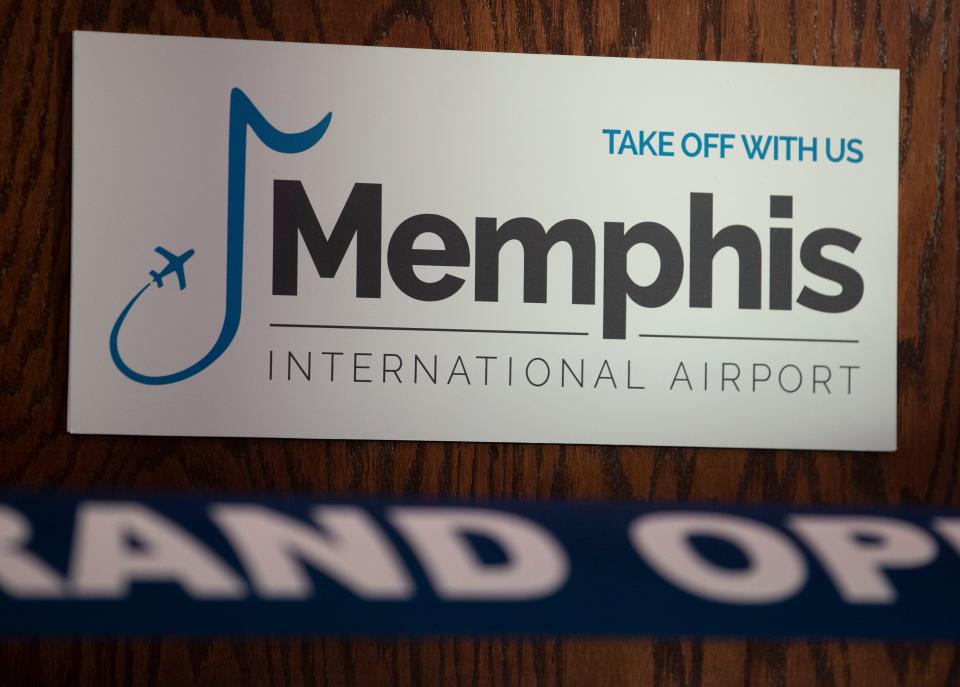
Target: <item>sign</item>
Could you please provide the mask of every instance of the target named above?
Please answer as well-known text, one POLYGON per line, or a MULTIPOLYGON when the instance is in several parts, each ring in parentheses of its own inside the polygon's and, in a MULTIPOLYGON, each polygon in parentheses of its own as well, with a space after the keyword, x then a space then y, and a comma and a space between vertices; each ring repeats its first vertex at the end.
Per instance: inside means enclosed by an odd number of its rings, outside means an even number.
POLYGON ((897 260, 898 72, 889 70, 473 53, 82 33, 75 33, 72 290, 69 430, 96 433, 728 446, 879 450, 895 449, 897 260))
POLYGON ((839 510, 628 504, 519 504, 505 505, 319 502, 301 498, 109 497, 13 493, 0 496, 0 634, 266 634, 606 634, 808 636, 957 640, 960 608, 960 512, 928 509, 839 510))

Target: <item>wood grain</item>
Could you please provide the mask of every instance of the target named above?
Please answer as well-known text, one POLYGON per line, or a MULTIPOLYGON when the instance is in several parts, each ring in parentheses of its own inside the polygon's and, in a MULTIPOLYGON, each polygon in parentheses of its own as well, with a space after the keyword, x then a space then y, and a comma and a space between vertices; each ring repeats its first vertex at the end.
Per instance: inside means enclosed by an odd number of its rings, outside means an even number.
MULTIPOLYGON (((960 201, 960 5, 949 1, 907 2, 872 0, 760 0, 679 2, 563 0, 398 0, 375 2, 270 3, 263 0, 0 0, 0 487, 296 492, 330 495, 440 495, 465 498, 572 499, 860 504, 960 504, 960 382, 960 237, 957 230, 960 201), (892 67, 901 70, 898 452, 894 455, 486 444, 82 437, 65 434, 70 224, 70 31, 77 29, 458 49, 892 67)), ((793 685, 960 685, 960 652, 956 646, 810 641, 459 639, 349 641, 335 639, 0 641, 0 685, 384 684, 503 685, 793 685)))

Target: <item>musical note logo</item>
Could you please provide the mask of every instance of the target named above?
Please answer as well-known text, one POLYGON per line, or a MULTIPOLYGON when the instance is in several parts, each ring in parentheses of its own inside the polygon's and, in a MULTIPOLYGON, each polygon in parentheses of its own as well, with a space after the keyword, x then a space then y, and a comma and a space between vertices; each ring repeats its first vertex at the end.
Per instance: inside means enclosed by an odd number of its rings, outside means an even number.
POLYGON ((251 129, 260 141, 273 151, 289 154, 304 152, 316 144, 324 135, 332 119, 332 111, 315 125, 305 131, 294 133, 282 132, 271 125, 241 89, 233 88, 230 95, 228 166, 226 286, 224 319, 219 335, 208 352, 192 365, 178 371, 160 375, 149 375, 138 372, 126 364, 119 350, 118 338, 126 317, 141 297, 151 286, 162 287, 164 276, 175 275, 182 290, 186 285, 184 265, 194 253, 192 248, 178 256, 160 246, 156 250, 169 262, 160 272, 150 271, 151 279, 135 293, 117 317, 110 334, 109 346, 111 358, 118 369, 131 380, 148 385, 162 385, 175 383, 194 376, 208 367, 224 353, 234 339, 240 323, 242 304, 244 220, 247 128, 251 129))

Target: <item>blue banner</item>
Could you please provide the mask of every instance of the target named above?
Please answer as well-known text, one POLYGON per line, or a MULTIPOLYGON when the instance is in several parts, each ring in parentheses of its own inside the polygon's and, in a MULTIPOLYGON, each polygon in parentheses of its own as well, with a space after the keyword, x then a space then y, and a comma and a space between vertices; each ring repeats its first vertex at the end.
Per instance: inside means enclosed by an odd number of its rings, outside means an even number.
POLYGON ((290 634, 387 635, 452 634, 795 636, 915 639, 960 639, 960 511, 921 509, 847 509, 588 503, 534 503, 344 502, 293 497, 101 496, 17 492, 0 495, 0 635, 210 635, 290 634))

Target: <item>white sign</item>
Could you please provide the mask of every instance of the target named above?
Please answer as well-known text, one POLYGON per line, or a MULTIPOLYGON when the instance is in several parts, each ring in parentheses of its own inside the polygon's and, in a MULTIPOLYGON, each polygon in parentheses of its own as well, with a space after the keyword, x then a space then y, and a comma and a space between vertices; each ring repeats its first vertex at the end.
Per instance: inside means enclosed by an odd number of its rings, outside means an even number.
POLYGON ((895 449, 897 261, 898 71, 887 70, 479 53, 80 33, 74 35, 73 235, 69 431, 91 433, 680 445, 877 450, 895 449))

